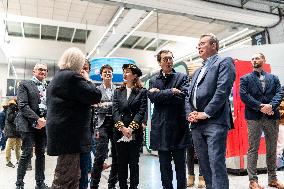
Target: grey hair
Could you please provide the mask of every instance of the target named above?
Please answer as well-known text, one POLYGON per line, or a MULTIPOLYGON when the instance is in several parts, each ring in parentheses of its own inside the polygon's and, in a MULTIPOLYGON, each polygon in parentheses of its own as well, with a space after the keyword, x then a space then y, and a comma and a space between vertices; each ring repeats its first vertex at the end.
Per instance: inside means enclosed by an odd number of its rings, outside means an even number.
POLYGON ((43 63, 36 63, 33 69, 33 70, 37 70, 41 65, 44 65, 47 69, 47 64, 43 63))
POLYGON ((86 59, 84 54, 83 53, 80 49, 75 47, 68 48, 70 49, 65 50, 60 59, 58 63, 59 68, 62 69, 68 69, 73 70, 77 72, 80 72, 83 67, 84 63, 85 63, 85 59, 86 59))
POLYGON ((216 49, 218 52, 219 48, 219 41, 216 36, 212 33, 207 33, 209 34, 205 34, 201 35, 200 39, 201 38, 206 37, 210 37, 209 41, 211 45, 212 44, 215 43, 216 45, 216 49))

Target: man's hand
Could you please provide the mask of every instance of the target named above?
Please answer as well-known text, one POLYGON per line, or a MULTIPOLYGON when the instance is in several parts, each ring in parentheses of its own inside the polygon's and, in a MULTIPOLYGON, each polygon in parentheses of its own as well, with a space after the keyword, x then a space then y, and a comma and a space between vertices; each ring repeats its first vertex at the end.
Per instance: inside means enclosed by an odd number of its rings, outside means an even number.
POLYGON ((196 122, 199 120, 196 119, 197 117, 198 112, 196 111, 192 111, 194 112, 189 113, 188 118, 187 118, 189 122, 196 122))
POLYGON ((261 104, 260 107, 261 107, 260 111, 265 114, 269 115, 273 115, 274 113, 272 110, 272 105, 268 104, 261 104))
POLYGON ((175 94, 180 94, 182 92, 180 90, 176 88, 172 88, 171 91, 175 94))
POLYGON ((89 75, 87 71, 86 73, 86 71, 82 69, 80 73, 84 79, 87 79, 85 80, 90 81, 89 75))
POLYGON ((203 120, 208 118, 204 112, 197 112, 197 114, 196 119, 201 120, 199 119, 203 120))
POLYGON ((96 132, 95 137, 96 139, 100 138, 100 133, 98 132, 96 132))
POLYGON ((158 92, 161 91, 157 88, 152 88, 148 91, 152 93, 154 92, 158 92))
POLYGON ((43 118, 39 118, 37 121, 37 124, 35 128, 37 129, 41 129, 41 128, 45 127, 46 123, 46 122, 45 118, 41 117, 43 118))

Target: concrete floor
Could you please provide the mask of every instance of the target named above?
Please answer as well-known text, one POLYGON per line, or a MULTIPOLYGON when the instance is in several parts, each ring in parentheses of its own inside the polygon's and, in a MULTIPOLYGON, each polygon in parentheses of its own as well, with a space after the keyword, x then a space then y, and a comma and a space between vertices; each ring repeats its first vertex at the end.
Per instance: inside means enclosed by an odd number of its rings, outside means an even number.
MULTIPOLYGON (((139 189, 162 189, 160 178, 159 165, 158 158, 155 156, 147 154, 142 154, 140 160, 140 182, 139 189)), ((0 152, 0 189, 11 189, 15 188, 16 174, 16 168, 12 168, 6 167, 5 154, 4 152, 0 152)), ((230 185, 230 189, 248 189, 248 176, 241 176, 229 175, 230 185)), ((55 167, 56 161, 56 157, 46 156, 46 183, 50 186, 52 182, 53 178, 53 172, 55 167)), ((34 168, 32 171, 28 171, 25 178, 25 189, 34 189, 35 184, 34 177, 34 168)), ((103 173, 100 186, 101 189, 107 189, 107 181, 109 170, 105 170, 103 173)), ((259 182, 267 189, 273 189, 267 186, 267 175, 262 173, 259 177, 259 182)), ((278 179, 284 182, 284 171, 277 171, 278 179)), ((198 175, 198 169, 197 164, 195 168, 196 170, 196 175, 198 175)), ((11 160, 15 163, 14 153, 12 153, 13 159, 11 160)), ((34 167, 34 158, 33 160, 33 169, 34 167)), ((110 161, 110 157, 107 161, 108 162, 110 161)), ((198 188, 194 187, 190 189, 198 188)))

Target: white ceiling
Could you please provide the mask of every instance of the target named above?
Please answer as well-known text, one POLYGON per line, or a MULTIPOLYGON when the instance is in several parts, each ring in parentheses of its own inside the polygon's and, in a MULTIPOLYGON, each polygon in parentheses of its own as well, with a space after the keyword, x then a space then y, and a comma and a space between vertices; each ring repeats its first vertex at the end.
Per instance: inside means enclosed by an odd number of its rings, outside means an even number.
MULTIPOLYGON (((74 0, 8 0, 8 13, 18 15, 32 17, 62 21, 67 22, 80 23, 84 24, 87 23, 92 25, 105 26, 109 23, 115 12, 117 11, 118 7, 116 6, 100 4, 91 3, 86 1, 74 0)), ((6 0, 2 0, 0 11, 4 12, 6 9, 6 0)))
MULTIPOLYGON (((233 0, 227 1, 219 0, 205 1, 197 0, 103 0, 1 0, 0 7, 1 19, 8 20, 19 21, 23 26, 27 23, 53 26, 57 26, 57 34, 60 27, 65 27, 74 28, 73 34, 73 38, 77 29, 89 28, 87 29, 96 33, 95 28, 99 28, 104 31, 111 22, 122 5, 126 7, 122 14, 114 25, 117 29, 119 35, 113 36, 109 30, 105 37, 98 46, 102 50, 106 50, 99 56, 104 56, 120 42, 137 24, 144 17, 139 15, 131 16, 131 10, 144 10, 145 13, 156 8, 155 12, 141 25, 133 35, 140 37, 149 37, 152 33, 152 45, 159 38, 166 41, 178 41, 180 37, 189 38, 198 38, 201 34, 208 33, 214 33, 221 39, 237 32, 247 27, 260 31, 263 26, 274 25, 278 20, 277 11, 276 6, 283 8, 283 2, 276 3, 272 0, 268 1, 262 0, 233 0), (8 11, 7 8, 7 1, 8 1, 8 11), (268 11, 271 10, 273 14, 268 11)), ((95 41, 91 41, 94 47, 99 40, 98 36, 95 41)), ((103 32, 93 34, 100 36, 103 32)), ((131 45, 132 48, 138 44, 131 45)), ((141 50, 148 50, 148 48, 144 48, 141 50)))

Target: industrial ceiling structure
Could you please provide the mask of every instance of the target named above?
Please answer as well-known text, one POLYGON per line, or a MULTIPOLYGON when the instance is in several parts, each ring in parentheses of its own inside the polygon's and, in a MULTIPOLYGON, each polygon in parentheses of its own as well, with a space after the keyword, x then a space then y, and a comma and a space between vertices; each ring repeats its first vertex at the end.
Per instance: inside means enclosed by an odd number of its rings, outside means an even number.
MULTIPOLYGON (((78 43, 82 44, 93 43, 92 47, 85 50, 89 53, 88 57, 99 56, 111 56, 117 49, 122 48, 133 49, 143 51, 156 51, 168 44, 183 42, 186 39, 198 38, 201 34, 208 33, 213 33, 217 35, 219 39, 223 39, 223 47, 228 46, 236 42, 241 41, 248 42, 247 38, 251 35, 277 24, 282 18, 284 4, 284 0, 143 0, 36 0, 3 0, 0 4, 1 19, 3 20, 5 33, 10 37, 31 38, 41 40, 48 40, 71 43, 78 43), (99 35, 92 42, 91 35, 99 35)), ((187 55, 182 57, 178 57, 179 60, 185 60, 190 58, 195 52, 191 52, 187 55)))

